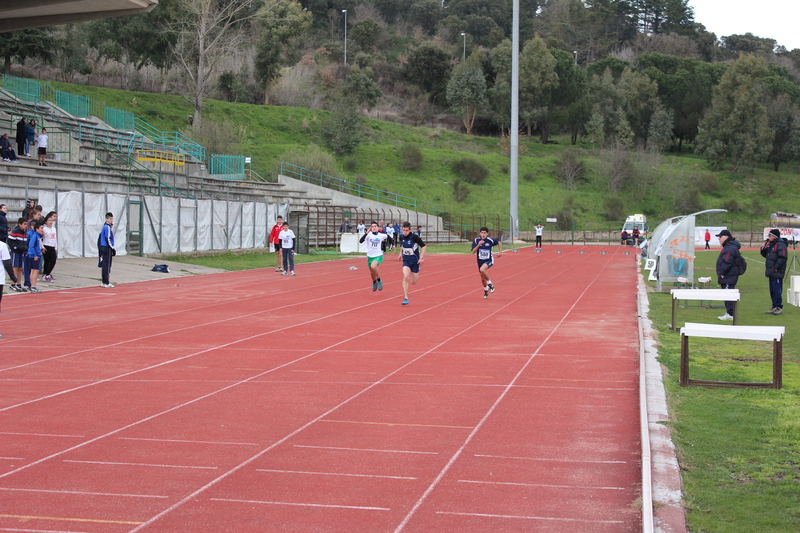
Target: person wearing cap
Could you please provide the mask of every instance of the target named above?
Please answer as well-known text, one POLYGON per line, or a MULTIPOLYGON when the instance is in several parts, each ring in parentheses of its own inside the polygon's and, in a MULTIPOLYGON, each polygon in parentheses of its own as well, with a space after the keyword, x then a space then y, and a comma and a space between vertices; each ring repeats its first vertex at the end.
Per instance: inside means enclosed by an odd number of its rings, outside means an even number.
MULTIPOLYGON (((734 289, 737 282, 739 274, 737 265, 740 253, 740 243, 734 239, 730 231, 726 229, 721 231, 717 236, 722 247, 716 263, 716 271, 718 278, 718 283, 722 289, 734 289)), ((718 318, 725 321, 734 319, 735 301, 725 301, 726 313, 718 318)))
POLYGON ((777 229, 771 229, 767 237, 767 241, 760 251, 761 255, 765 258, 765 275, 769 280, 769 287, 772 304, 772 308, 764 313, 766 314, 781 315, 783 306, 782 297, 783 285, 788 255, 788 247, 786 241, 780 237, 780 231, 777 229))

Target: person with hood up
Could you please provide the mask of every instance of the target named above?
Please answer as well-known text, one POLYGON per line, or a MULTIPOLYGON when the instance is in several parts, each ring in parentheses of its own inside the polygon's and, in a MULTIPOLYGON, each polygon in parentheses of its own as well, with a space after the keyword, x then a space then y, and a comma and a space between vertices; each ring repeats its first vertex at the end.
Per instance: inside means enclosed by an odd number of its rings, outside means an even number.
POLYGON ((788 256, 788 247, 786 241, 780 237, 780 231, 777 229, 771 229, 768 235, 768 239, 760 251, 761 255, 765 258, 765 275, 769 280, 769 287, 772 304, 772 308, 765 314, 781 315, 783 312, 783 304, 782 300, 783 284, 788 256))

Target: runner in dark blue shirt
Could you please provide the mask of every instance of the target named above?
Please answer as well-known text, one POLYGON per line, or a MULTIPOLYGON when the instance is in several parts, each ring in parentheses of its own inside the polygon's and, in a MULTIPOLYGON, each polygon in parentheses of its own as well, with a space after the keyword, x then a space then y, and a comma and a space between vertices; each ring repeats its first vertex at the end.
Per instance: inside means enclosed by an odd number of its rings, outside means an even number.
POLYGON ((399 238, 400 250, 398 260, 402 261, 403 278, 402 285, 404 297, 401 305, 406 305, 409 303, 408 296, 408 290, 409 282, 413 285, 417 284, 421 263, 423 263, 426 246, 423 240, 419 235, 412 233, 410 222, 403 222, 399 238))
POLYGON ((480 228, 480 237, 474 239, 472 246, 472 253, 477 255, 477 261, 484 292, 484 298, 488 298, 489 292, 494 292, 494 286, 489 278, 488 271, 493 265, 493 258, 501 255, 502 251, 502 245, 499 239, 495 239, 488 236, 489 232, 487 227, 480 228), (491 252, 494 246, 499 247, 496 253, 491 252))

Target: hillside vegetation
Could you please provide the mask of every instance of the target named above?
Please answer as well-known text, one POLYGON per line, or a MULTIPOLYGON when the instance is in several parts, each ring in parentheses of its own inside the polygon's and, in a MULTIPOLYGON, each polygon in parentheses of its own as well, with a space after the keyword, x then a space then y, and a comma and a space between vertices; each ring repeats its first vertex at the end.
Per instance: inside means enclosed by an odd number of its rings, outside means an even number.
MULTIPOLYGON (((323 152, 333 164, 329 172, 338 177, 443 205, 449 214, 500 216, 504 221, 509 211, 509 160, 498 137, 470 136, 440 129, 407 126, 370 119, 363 120, 365 140, 351 155, 335 156, 322 147, 321 128, 330 118, 330 113, 297 108, 232 103, 209 100, 205 109, 207 129, 222 137, 215 142, 253 158, 253 168, 263 176, 274 176, 288 153, 323 152), (465 179, 453 170, 452 162, 468 156, 487 166, 488 175, 482 184, 465 184, 469 196, 459 202, 455 197, 453 183, 465 179), (418 170, 405 169, 401 156, 402 146, 418 147, 422 160, 418 170)), ((662 155, 646 151, 604 149, 588 144, 572 147, 568 138, 555 138, 565 144, 541 144, 522 136, 519 163, 519 210, 522 229, 529 228, 546 217, 573 215, 578 229, 585 223, 616 221, 633 212, 642 212, 655 219, 711 208, 726 208, 732 212, 718 219, 738 223, 754 220, 757 225, 765 224, 769 213, 777 209, 790 210, 800 207, 800 191, 788 184, 797 183, 799 167, 791 166, 777 173, 765 166, 745 173, 711 169, 705 159, 688 152, 662 155), (559 176, 572 157, 585 168, 571 183, 559 176), (626 174, 616 194, 610 190, 616 173, 626 174)), ((192 107, 180 96, 140 93, 56 83, 61 90, 89 96, 109 106, 129 110, 163 131, 195 131, 185 126, 192 107)))

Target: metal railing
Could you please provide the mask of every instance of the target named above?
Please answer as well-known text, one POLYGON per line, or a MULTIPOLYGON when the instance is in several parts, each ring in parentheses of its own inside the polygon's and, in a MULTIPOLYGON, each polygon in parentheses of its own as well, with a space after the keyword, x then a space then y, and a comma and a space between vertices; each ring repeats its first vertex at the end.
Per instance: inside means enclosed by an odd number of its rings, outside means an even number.
POLYGON ((197 161, 206 161, 206 149, 194 141, 179 132, 164 132, 157 129, 145 121, 137 117, 134 117, 134 129, 144 136, 149 138, 156 144, 166 146, 172 146, 184 152, 197 161))
POLYGON ((225 155, 217 154, 211 154, 209 158, 209 169, 210 177, 218 179, 245 180, 245 160, 244 156, 225 155))
POLYGON ((281 163, 280 171, 282 175, 359 197, 396 206, 400 208, 429 213, 438 215, 444 212, 444 207, 441 205, 398 194, 393 192, 379 189, 359 184, 287 163, 281 163))

